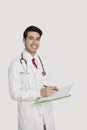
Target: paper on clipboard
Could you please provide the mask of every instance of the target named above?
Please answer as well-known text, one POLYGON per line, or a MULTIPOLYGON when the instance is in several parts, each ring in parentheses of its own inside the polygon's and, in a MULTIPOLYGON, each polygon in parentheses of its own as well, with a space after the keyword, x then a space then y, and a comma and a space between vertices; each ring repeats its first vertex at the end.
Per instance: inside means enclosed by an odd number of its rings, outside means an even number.
POLYGON ((71 94, 69 94, 70 91, 73 85, 72 83, 71 85, 69 85, 65 87, 58 88, 58 91, 55 91, 51 96, 38 99, 35 101, 35 104, 43 103, 52 101, 61 99, 66 98, 71 96, 71 94))

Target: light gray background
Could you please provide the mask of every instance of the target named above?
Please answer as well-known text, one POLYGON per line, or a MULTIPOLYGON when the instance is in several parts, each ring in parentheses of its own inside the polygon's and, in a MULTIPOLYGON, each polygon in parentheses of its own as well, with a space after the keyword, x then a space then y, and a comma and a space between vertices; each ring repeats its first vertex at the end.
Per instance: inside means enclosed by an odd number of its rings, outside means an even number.
POLYGON ((60 87, 67 85, 71 83, 75 83, 75 85, 71 92, 72 96, 69 98, 62 100, 53 102, 53 106, 54 118, 56 130, 86 130, 87 128, 87 100, 86 102, 87 96, 87 55, 87 17, 87 5, 86 0, 35 0, 0 0, 0 130, 17 130, 17 111, 16 102, 11 100, 9 97, 8 88, 8 67, 10 63, 15 57, 19 55, 24 48, 22 40, 22 34, 25 28, 30 25, 35 25, 41 28, 44 34, 41 40, 41 46, 39 52, 47 58, 51 72, 52 77, 54 81, 54 84, 60 87))

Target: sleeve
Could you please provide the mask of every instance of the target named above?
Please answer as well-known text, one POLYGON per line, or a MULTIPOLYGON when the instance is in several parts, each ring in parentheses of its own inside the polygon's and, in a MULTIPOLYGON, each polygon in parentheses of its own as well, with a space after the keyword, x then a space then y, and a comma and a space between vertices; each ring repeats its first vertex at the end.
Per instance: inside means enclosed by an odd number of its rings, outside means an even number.
POLYGON ((19 71, 18 66, 17 64, 11 64, 8 70, 8 76, 9 90, 10 97, 14 100, 19 101, 32 101, 40 97, 40 89, 37 88, 36 90, 35 88, 26 90, 27 89, 22 89, 22 81, 21 83, 20 75, 19 71))

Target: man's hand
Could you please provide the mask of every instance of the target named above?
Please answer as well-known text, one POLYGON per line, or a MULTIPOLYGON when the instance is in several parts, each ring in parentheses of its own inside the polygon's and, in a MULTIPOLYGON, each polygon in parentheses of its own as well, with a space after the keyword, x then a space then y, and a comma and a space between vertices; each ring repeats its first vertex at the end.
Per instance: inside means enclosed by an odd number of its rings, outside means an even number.
POLYGON ((47 97, 53 94, 53 93, 56 89, 58 91, 57 87, 53 86, 48 86, 40 90, 40 93, 42 97, 47 97))

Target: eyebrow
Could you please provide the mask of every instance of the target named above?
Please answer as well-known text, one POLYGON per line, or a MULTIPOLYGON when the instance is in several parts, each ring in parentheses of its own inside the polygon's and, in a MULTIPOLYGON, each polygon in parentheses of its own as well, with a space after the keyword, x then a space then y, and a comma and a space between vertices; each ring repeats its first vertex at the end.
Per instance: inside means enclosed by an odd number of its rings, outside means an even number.
MULTIPOLYGON (((27 36, 29 37, 33 37, 34 39, 34 36, 27 36)), ((37 37, 35 38, 39 38, 40 40, 40 36, 39 36, 37 37)))

